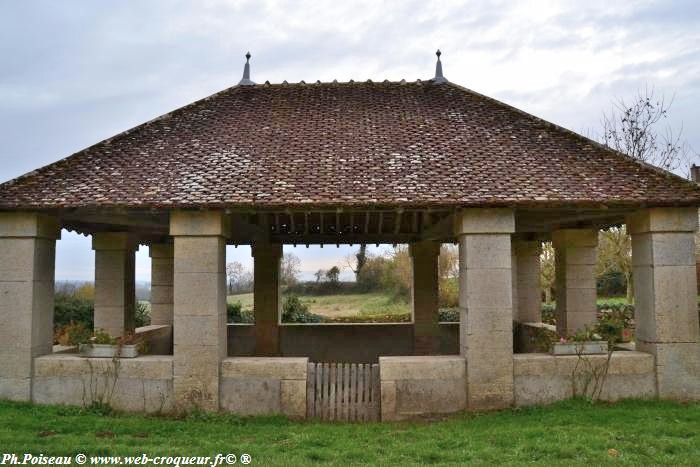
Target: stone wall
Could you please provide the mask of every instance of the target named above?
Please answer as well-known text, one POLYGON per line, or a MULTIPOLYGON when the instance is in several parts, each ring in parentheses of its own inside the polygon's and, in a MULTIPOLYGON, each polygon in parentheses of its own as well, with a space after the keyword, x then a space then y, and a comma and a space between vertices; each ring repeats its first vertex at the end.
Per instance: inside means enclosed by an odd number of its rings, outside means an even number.
MULTIPOLYGON (((577 396, 582 390, 582 381, 587 363, 580 362, 578 356, 554 356, 547 354, 516 354, 514 358, 514 378, 515 406, 522 406, 547 404, 574 397, 574 381, 577 381, 577 396), (578 377, 574 378, 575 373, 578 377)), ((654 356, 639 352, 622 352, 613 353, 601 394, 601 400, 614 401, 625 398, 652 398, 657 396, 656 383, 654 368, 654 356)), ((597 367, 605 363, 607 355, 582 356, 590 364, 597 367)))
POLYGON ((173 356, 143 356, 133 359, 83 358, 74 354, 54 354, 35 358, 32 394, 32 401, 39 404, 61 404, 81 406, 88 406, 97 403, 107 404, 117 410, 148 413, 169 412, 173 411, 173 356))
POLYGON ((241 415, 258 415, 281 414, 297 419, 306 418, 306 391, 308 358, 258 357, 236 357, 226 359, 222 362, 219 400, 222 410, 241 415))
POLYGON ((381 419, 385 421, 406 419, 428 414, 452 413, 464 410, 466 406, 466 363, 464 358, 459 356, 413 356, 409 357, 379 357, 381 393, 381 419))
MULTIPOLYGON (((413 326, 410 322, 399 324, 339 324, 317 325, 280 325, 280 352, 283 357, 308 357, 310 361, 325 362, 376 363, 379 356, 389 356, 412 355, 414 345, 413 326)), ((253 325, 228 325, 228 356, 253 356, 255 351, 255 334, 253 325)), ((446 355, 459 354, 458 323, 440 323, 440 353, 446 355)))

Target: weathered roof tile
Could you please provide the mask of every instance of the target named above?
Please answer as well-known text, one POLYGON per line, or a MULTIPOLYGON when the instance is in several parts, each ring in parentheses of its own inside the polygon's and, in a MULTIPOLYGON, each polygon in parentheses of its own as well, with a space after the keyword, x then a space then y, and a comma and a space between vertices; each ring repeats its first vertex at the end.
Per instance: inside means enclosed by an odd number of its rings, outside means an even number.
POLYGON ((435 84, 430 82, 366 82, 264 85, 234 87, 184 107, 0 186, 0 209, 104 206, 187 207, 218 206, 262 207, 304 205, 393 205, 438 206, 584 204, 700 205, 700 190, 693 184, 605 148, 592 141, 506 105, 453 84, 435 84))

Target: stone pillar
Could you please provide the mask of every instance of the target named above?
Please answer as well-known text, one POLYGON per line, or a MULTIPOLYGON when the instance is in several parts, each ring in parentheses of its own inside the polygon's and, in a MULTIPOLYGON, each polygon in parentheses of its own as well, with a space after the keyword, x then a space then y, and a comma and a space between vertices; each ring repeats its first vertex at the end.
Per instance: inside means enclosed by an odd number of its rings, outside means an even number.
POLYGON ((534 241, 519 240, 513 242, 513 246, 515 265, 514 269, 517 273, 513 281, 514 286, 513 288, 517 291, 514 295, 514 320, 520 323, 535 322, 541 322, 541 300, 540 267, 541 241, 534 241))
POLYGON ((173 342, 174 377, 173 381, 176 406, 180 409, 196 407, 209 411, 219 410, 219 380, 221 360, 226 357, 226 320, 225 227, 222 213, 214 211, 173 211, 170 217, 170 234, 174 239, 173 342))
POLYGON ((151 324, 156 325, 172 325, 173 321, 173 263, 174 245, 170 243, 162 243, 150 245, 151 269, 151 324))
POLYGON ((414 355, 435 355, 440 353, 440 335, 438 310, 439 306, 439 280, 438 261, 440 250, 440 243, 433 241, 426 240, 411 244, 409 250, 412 260, 413 281, 412 294, 414 326, 414 355))
POLYGON ((254 258, 254 307, 255 329, 255 356, 274 356, 280 354, 279 335, 280 285, 279 281, 280 271, 280 262, 282 255, 282 244, 269 244, 259 243, 252 246, 252 254, 254 258))
POLYGON ((466 357, 467 375, 467 406, 469 410, 499 409, 512 405, 514 399, 513 376, 512 274, 511 269, 511 235, 514 231, 514 215, 511 209, 476 209, 464 209, 457 218, 456 233, 459 239, 460 266, 459 289, 460 321, 460 342, 461 354, 466 357))
POLYGON ((60 237, 60 228, 56 219, 42 214, 0 212, 0 399, 31 401, 31 389, 33 362, 34 357, 52 352, 53 334, 55 255, 55 240, 60 237))
POLYGON ((151 259, 151 325, 169 325, 169 331, 150 340, 149 351, 155 355, 167 355, 172 354, 173 295, 173 261, 174 245, 170 243, 155 243, 150 245, 149 251, 151 259))
POLYGON ((95 287, 94 326, 95 330, 102 329, 114 337, 118 337, 135 329, 135 251, 138 246, 131 234, 122 232, 94 233, 92 242, 95 253, 95 287))
POLYGON ((654 208, 638 212, 628 218, 627 222, 632 238, 632 255, 635 299, 636 344, 638 350, 652 353, 655 357, 658 394, 661 398, 684 400, 700 400, 700 329, 697 306, 697 286, 695 278, 695 250, 694 233, 697 227, 698 216, 696 208, 654 208))
POLYGON ((555 274, 556 292, 555 296, 556 304, 555 313, 557 324, 557 331, 560 336, 570 336, 587 325, 591 328, 596 322, 596 300, 597 296, 595 272, 597 260, 598 229, 561 229, 553 232, 552 237, 555 254, 555 274))

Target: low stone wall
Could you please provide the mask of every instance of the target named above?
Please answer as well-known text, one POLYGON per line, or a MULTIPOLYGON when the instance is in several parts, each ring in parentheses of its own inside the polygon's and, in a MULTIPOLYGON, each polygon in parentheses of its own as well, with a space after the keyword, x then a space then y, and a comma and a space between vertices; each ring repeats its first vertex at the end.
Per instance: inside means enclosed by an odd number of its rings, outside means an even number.
POLYGON ((61 404, 81 406, 88 406, 97 403, 108 404, 115 409, 124 411, 153 413, 160 412, 169 412, 173 410, 173 356, 142 356, 132 359, 83 358, 74 354, 54 354, 38 357, 34 361, 34 375, 32 389, 32 401, 39 404, 61 404))
MULTIPOLYGON (((516 354, 514 358, 514 393, 516 406, 521 406, 547 404, 574 397, 574 387, 576 383, 577 395, 582 395, 583 386, 587 365, 598 367, 605 364, 608 355, 592 355, 580 357, 587 362, 580 362, 578 356, 554 356, 547 354, 516 354)), ((625 398, 654 398, 657 394, 653 355, 640 352, 620 351, 613 353, 601 394, 601 400, 614 401, 625 398)))
POLYGON ((222 410, 241 415, 283 414, 291 418, 300 419, 306 417, 306 391, 308 358, 260 357, 235 357, 223 360, 221 368, 220 393, 220 406, 222 410))
MULTIPOLYGON (((86 406, 96 403, 108 404, 117 410, 152 413, 173 411, 173 357, 150 355, 129 359, 83 358, 74 354, 52 354, 34 359, 32 399, 35 403, 86 406)), ((466 360, 459 356, 384 356, 380 358, 381 420, 401 420, 427 415, 459 412, 467 408, 466 360)), ((308 357, 230 357, 221 361, 220 410, 242 415, 280 414, 297 419, 306 418, 306 400, 308 357)), ((554 356, 547 354, 518 354, 513 356, 514 370, 514 398, 516 406, 547 404, 574 397, 580 393, 588 366, 599 366, 605 363, 607 355, 575 356, 554 356)), ((601 400, 614 401, 625 398, 653 398, 657 396, 656 380, 653 355, 634 351, 620 351, 613 353, 601 395, 601 400)))
POLYGON ((428 414, 452 413, 464 410, 466 406, 466 363, 464 358, 457 356, 411 356, 407 357, 379 357, 381 393, 381 419, 385 421, 406 419, 428 414))
MULTIPOLYGON (((413 323, 398 323, 396 324, 354 324, 286 325, 280 326, 280 350, 283 357, 308 357, 311 362, 377 363, 379 356, 396 356, 413 354, 413 323)), ((253 356, 255 351, 254 325, 228 325, 228 356, 253 356)), ((459 323, 445 323, 440 325, 441 340, 440 351, 443 355, 459 355, 459 323)))

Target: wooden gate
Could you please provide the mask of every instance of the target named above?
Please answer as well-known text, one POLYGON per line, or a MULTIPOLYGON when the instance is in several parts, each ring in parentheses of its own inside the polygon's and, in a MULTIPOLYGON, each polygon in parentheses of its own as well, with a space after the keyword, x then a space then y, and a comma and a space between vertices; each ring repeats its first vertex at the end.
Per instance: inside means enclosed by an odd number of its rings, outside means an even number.
POLYGON ((380 391, 379 364, 343 363, 308 363, 307 395, 307 417, 325 420, 364 421, 375 421, 380 419, 380 391))

